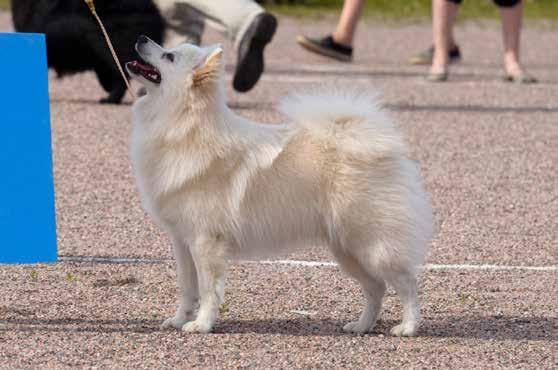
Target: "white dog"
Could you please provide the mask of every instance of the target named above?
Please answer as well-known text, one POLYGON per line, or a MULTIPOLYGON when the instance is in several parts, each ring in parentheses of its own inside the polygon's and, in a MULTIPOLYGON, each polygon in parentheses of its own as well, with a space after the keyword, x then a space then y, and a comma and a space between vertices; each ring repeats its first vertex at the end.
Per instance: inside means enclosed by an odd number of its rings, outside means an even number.
POLYGON ((126 64, 130 75, 146 87, 147 93, 133 105, 132 161, 145 209, 172 239, 178 272, 179 306, 175 315, 161 326, 179 328, 186 332, 210 332, 215 322, 222 299, 225 274, 229 260, 268 257, 293 246, 327 245, 343 270, 362 284, 367 303, 359 319, 344 326, 346 332, 362 333, 370 331, 374 326, 380 310, 387 283, 393 287, 403 303, 403 322, 391 329, 391 334, 399 336, 413 336, 419 325, 416 272, 423 260, 431 234, 432 212, 415 166, 406 156, 404 144, 386 114, 379 110, 373 98, 366 94, 330 92, 314 95, 295 95, 282 102, 282 110, 293 123, 281 125, 255 123, 237 115, 226 106, 222 78, 222 50, 220 46, 202 48, 185 44, 168 51, 142 35, 135 47, 143 60, 126 64))

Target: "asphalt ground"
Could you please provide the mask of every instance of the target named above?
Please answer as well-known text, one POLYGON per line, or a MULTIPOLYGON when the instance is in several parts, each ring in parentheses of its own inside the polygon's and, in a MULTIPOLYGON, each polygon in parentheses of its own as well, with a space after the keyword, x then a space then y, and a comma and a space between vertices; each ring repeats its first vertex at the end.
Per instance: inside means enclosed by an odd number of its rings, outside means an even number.
MULTIPOLYGON (((558 368, 558 70, 558 28, 545 23, 528 24, 523 37, 524 63, 542 82, 531 87, 502 83, 500 28, 496 22, 466 23, 458 28, 457 36, 465 61, 451 69, 450 82, 438 84, 424 82, 425 67, 406 65, 406 58, 430 45, 429 24, 362 23, 358 32, 355 63, 342 64, 309 54, 294 43, 296 34, 323 35, 331 30, 335 20, 309 21, 282 18, 276 38, 267 51, 267 72, 254 90, 241 96, 230 89, 235 52, 228 52, 227 91, 231 108, 243 115, 268 124, 283 121, 274 108, 280 98, 289 92, 321 85, 354 86, 381 91, 384 103, 405 135, 413 158, 418 162, 435 209, 436 232, 420 282, 424 321, 417 338, 390 338, 388 329, 400 319, 400 304, 391 290, 386 297, 383 314, 374 333, 362 336, 344 334, 340 327, 360 314, 362 297, 357 285, 328 262, 333 258, 318 245, 285 257, 285 264, 239 264, 231 267, 222 314, 212 335, 188 335, 175 331, 160 331, 158 325, 174 312, 176 295, 175 273, 168 240, 153 224, 141 209, 128 158, 128 139, 131 129, 130 96, 122 106, 107 106, 96 103, 104 94, 93 74, 87 73, 60 80, 50 72, 50 90, 59 251, 61 262, 50 265, 0 265, 0 368, 148 368, 159 367, 342 368, 558 368)), ((12 30, 8 13, 0 13, 0 31, 12 30)), ((205 42, 224 42, 215 32, 208 32, 205 42)))

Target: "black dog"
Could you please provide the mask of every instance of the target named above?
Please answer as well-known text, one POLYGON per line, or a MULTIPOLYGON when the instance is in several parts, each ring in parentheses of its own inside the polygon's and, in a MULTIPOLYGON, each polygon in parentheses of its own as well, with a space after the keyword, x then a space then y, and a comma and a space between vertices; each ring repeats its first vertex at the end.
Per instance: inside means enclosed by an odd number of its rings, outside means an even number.
MULTIPOLYGON (((59 76, 91 70, 95 71, 102 87, 109 93, 108 97, 101 99, 102 103, 120 103, 126 91, 126 86, 110 53, 100 29, 84 0, 11 0, 13 22, 17 32, 46 33, 48 65, 56 70, 59 76)), ((158 43, 162 43, 165 27, 165 23, 158 9, 151 0, 95 0, 96 9, 110 36, 117 54, 122 62, 136 59, 134 45, 139 35, 145 34, 158 43)))

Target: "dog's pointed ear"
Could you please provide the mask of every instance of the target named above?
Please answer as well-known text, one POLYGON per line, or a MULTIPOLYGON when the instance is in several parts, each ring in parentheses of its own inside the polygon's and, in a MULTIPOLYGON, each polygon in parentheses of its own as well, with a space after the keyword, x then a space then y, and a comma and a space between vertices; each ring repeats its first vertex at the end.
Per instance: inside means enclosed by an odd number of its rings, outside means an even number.
POLYGON ((217 44, 205 49, 206 53, 200 64, 194 68, 193 75, 193 85, 197 87, 205 85, 218 79, 221 70, 222 58, 223 50, 221 45, 217 44))

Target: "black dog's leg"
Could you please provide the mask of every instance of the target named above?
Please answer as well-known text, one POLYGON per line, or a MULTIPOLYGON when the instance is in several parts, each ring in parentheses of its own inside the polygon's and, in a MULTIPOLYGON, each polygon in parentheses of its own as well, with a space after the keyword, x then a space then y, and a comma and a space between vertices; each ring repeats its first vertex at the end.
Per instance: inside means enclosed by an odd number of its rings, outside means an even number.
POLYGON ((110 94, 106 97, 101 99, 99 103, 108 104, 119 104, 125 94, 126 90, 126 84, 122 81, 122 77, 113 70, 109 68, 103 67, 99 67, 95 69, 99 81, 104 90, 110 94))
POLYGON ((100 103, 105 104, 120 104, 126 92, 127 88, 126 84, 123 82, 116 82, 114 85, 113 89, 112 89, 107 97, 100 100, 100 103))
POLYGON ((105 91, 110 94, 106 97, 101 99, 99 103, 106 104, 119 104, 121 101, 126 91, 126 86, 117 68, 110 52, 101 36, 97 35, 91 35, 92 39, 89 45, 91 45, 93 49, 94 55, 93 65, 99 82, 105 91))
POLYGON ((108 93, 113 89, 113 85, 112 72, 110 69, 99 67, 98 66, 95 70, 99 82, 105 91, 108 93))

